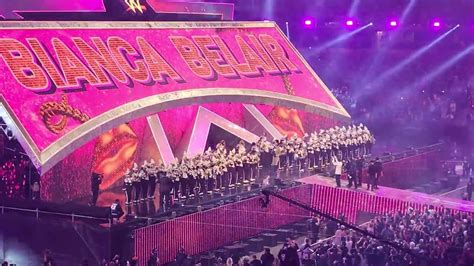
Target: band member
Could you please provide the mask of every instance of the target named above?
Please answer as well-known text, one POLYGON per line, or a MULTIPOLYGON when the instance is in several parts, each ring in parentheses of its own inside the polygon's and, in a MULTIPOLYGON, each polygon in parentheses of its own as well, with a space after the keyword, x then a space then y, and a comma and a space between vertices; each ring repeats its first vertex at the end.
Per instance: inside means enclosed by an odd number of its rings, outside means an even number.
POLYGON ((187 193, 188 181, 188 167, 190 163, 189 157, 188 159, 185 153, 182 161, 179 165, 179 171, 181 174, 180 183, 181 199, 187 199, 188 191, 187 193))
POLYGON ((270 151, 271 149, 271 144, 268 140, 267 142, 266 136, 261 136, 257 143, 257 144, 260 154, 260 162, 259 162, 262 168, 262 172, 265 177, 267 175, 271 165, 272 159, 272 155, 270 151))
POLYGON ((250 175, 249 179, 251 183, 255 182, 256 179, 258 174, 258 165, 260 161, 260 159, 258 151, 254 150, 248 155, 249 166, 250 168, 250 175))
POLYGON ((227 170, 228 168, 227 174, 229 182, 229 184, 228 182, 230 188, 234 188, 236 183, 237 183, 237 172, 235 162, 235 149, 232 149, 229 154, 227 160, 227 170))
POLYGON ((363 172, 364 164, 365 164, 363 156, 359 156, 356 162, 357 179, 359 187, 362 187, 363 172))
POLYGON ((235 161, 236 171, 237 172, 236 179, 236 183, 234 183, 238 186, 242 184, 244 176, 244 169, 243 158, 243 154, 241 154, 237 152, 234 157, 235 161))
POLYGON ((196 180, 198 175, 196 165, 197 165, 196 160, 197 162, 197 157, 191 158, 188 166, 189 171, 188 175, 188 179, 189 197, 191 198, 195 197, 196 189, 196 180))
POLYGON ((279 157, 278 163, 279 162, 278 167, 279 165, 278 170, 282 170, 288 165, 287 162, 287 147, 286 149, 287 144, 286 139, 281 139, 283 140, 279 141, 278 150, 277 155, 278 153, 279 157))
POLYGON ((99 193, 99 185, 100 185, 102 181, 103 175, 99 173, 93 172, 91 176, 91 184, 92 198, 90 203, 89 204, 90 206, 94 206, 96 205, 99 193))
POLYGON ((218 155, 218 156, 223 158, 224 157, 227 155, 226 144, 224 140, 221 140, 216 146, 216 152, 218 155))
POLYGON ((310 171, 314 170, 316 166, 315 159, 315 144, 313 139, 311 139, 307 147, 307 152, 308 156, 307 157, 307 167, 309 171, 310 171))
MULTIPOLYGON (((149 166, 149 192, 148 197, 149 199, 153 199, 155 198, 154 194, 155 196, 156 185, 158 176, 159 166, 158 167, 153 159, 151 159, 149 166)), ((162 163, 160 162, 159 162, 160 164, 162 163)))
POLYGON ((286 157, 286 162, 288 163, 288 167, 286 168, 291 168, 295 165, 293 164, 294 162, 295 148, 297 137, 295 133, 291 138, 290 137, 286 143, 286 152, 287 150, 286 157))
POLYGON ((158 173, 159 183, 160 203, 160 207, 172 205, 171 204, 171 192, 173 188, 173 183, 169 174, 166 170, 164 165, 162 163, 158 173))
POLYGON ((132 203, 133 199, 132 190, 133 192, 133 181, 132 174, 128 168, 124 176, 124 183, 125 201, 125 205, 129 205, 132 203))
POLYGON ((304 163, 306 159, 307 155, 307 151, 306 148, 303 143, 300 143, 298 147, 295 150, 295 159, 298 166, 299 171, 302 172, 304 171, 304 163))
POLYGON ((243 168, 243 183, 246 184, 250 183, 251 168, 250 163, 250 159, 248 154, 246 154, 242 156, 243 168))
POLYGON ((205 170, 205 177, 207 181, 207 192, 208 194, 212 194, 214 189, 215 182, 215 178, 214 165, 210 162, 208 166, 205 170))
POLYGON ((272 152, 272 164, 271 162, 272 168, 272 170, 275 174, 280 168, 280 160, 284 157, 280 154, 282 153, 282 149, 281 144, 279 140, 274 140, 273 148, 274 146, 274 148, 272 152))
POLYGON ((168 172, 173 184, 173 194, 174 201, 178 201, 179 199, 180 177, 181 175, 179 167, 179 161, 176 157, 175 160, 175 162, 171 163, 169 167, 168 172))
POLYGON ((237 154, 238 154, 242 155, 246 153, 245 142, 242 140, 240 140, 238 144, 236 146, 236 150, 237 154))
POLYGON ((201 156, 198 162, 199 162, 197 168, 198 168, 198 172, 199 191, 199 195, 201 196, 205 194, 207 190, 206 186, 207 180, 206 172, 204 168, 204 156, 201 156))
POLYGON ((141 181, 140 170, 137 164, 135 162, 132 169, 132 175, 133 185, 135 197, 134 203, 136 204, 137 203, 140 201, 141 191, 141 181))
POLYGON ((142 165, 142 166, 139 171, 140 180, 141 190, 141 196, 140 200, 143 201, 145 201, 148 197, 149 176, 149 169, 148 162, 145 160, 142 165))
POLYGON ((224 158, 219 163, 219 174, 218 179, 220 180, 219 185, 220 190, 223 191, 225 190, 228 185, 229 181, 227 177, 228 177, 227 172, 228 171, 227 167, 227 163, 224 158))
POLYGON ((218 191, 219 193, 221 188, 222 182, 222 178, 221 180, 222 173, 219 161, 216 161, 213 166, 213 170, 212 168, 213 173, 214 183, 214 187, 213 191, 217 193, 218 191))

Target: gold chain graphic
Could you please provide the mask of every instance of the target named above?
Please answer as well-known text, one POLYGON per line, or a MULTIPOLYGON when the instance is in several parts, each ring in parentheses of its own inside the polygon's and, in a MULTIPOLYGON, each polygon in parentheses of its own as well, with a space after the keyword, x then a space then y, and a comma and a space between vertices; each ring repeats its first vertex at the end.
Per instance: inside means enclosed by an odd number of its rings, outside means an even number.
POLYGON ((61 97, 61 102, 56 102, 52 101, 43 103, 40 108, 40 114, 45 125, 48 129, 54 133, 58 134, 62 132, 66 127, 68 118, 72 118, 82 123, 83 123, 89 120, 89 116, 78 109, 73 107, 68 103, 66 95, 63 94, 61 97), (53 120, 55 117, 58 118, 56 121, 53 120))

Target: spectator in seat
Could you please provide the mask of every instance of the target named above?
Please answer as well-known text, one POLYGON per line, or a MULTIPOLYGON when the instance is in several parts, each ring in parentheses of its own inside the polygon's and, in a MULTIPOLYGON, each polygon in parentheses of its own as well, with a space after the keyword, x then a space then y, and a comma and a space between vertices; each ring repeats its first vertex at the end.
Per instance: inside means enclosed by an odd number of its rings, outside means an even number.
POLYGON ((253 255, 252 257, 252 261, 250 262, 250 266, 262 266, 262 261, 258 259, 256 255, 253 255))
POLYGON ((472 178, 470 178, 466 186, 467 200, 471 201, 472 199, 473 185, 472 178))
POLYGON ((311 241, 310 239, 306 239, 303 247, 301 250, 301 261, 303 266, 309 266, 314 265, 314 261, 312 260, 312 256, 314 252, 314 251, 311 247, 311 241))
POLYGON ((149 264, 146 266, 158 266, 159 262, 158 254, 158 250, 157 249, 153 249, 151 252, 149 259, 147 264, 149 264))
POLYGON ((183 246, 181 246, 178 251, 176 255, 175 261, 177 266, 183 266, 185 259, 186 261, 187 255, 183 246))
POLYGON ((270 249, 271 248, 265 248, 265 250, 264 254, 260 257, 263 266, 272 266, 275 260, 275 258, 273 254, 271 254, 270 249))

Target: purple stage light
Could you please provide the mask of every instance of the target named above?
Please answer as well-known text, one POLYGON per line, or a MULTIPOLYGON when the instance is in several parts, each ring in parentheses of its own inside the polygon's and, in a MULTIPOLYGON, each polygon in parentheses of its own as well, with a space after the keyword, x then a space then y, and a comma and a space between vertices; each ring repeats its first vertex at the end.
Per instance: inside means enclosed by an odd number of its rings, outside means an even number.
POLYGON ((436 27, 437 28, 441 26, 441 22, 439 21, 434 21, 433 23, 433 27, 436 27))
POLYGON ((397 27, 398 26, 398 22, 394 20, 391 20, 389 24, 391 27, 397 27))
POLYGON ((354 26, 354 24, 355 24, 353 20, 346 20, 346 26, 350 26, 348 27, 354 26))
POLYGON ((310 26, 313 25, 313 21, 309 19, 306 19, 304 22, 304 23, 306 26, 310 26))

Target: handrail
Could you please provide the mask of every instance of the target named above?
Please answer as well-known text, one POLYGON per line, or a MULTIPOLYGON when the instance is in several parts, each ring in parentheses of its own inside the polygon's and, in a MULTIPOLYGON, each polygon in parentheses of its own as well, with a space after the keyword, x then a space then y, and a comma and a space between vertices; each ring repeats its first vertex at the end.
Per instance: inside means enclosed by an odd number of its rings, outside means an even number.
POLYGON ((105 220, 109 221, 109 219, 108 218, 100 217, 88 216, 84 215, 80 215, 72 213, 71 214, 56 212, 44 211, 37 209, 39 208, 33 209, 22 208, 14 207, 10 207, 2 205, 0 207, 2 216, 4 213, 5 215, 5 210, 12 210, 16 211, 25 212, 36 213, 36 218, 39 219, 39 214, 46 214, 59 216, 66 217, 70 217, 73 222, 76 218, 80 218, 94 220, 100 220, 104 221, 105 220))
POLYGON ((436 148, 441 148, 443 145, 443 143, 437 143, 435 144, 434 144, 418 148, 411 150, 404 151, 387 155, 379 156, 378 156, 382 161, 386 162, 390 162, 398 160, 404 159, 418 155, 436 150, 436 148))

